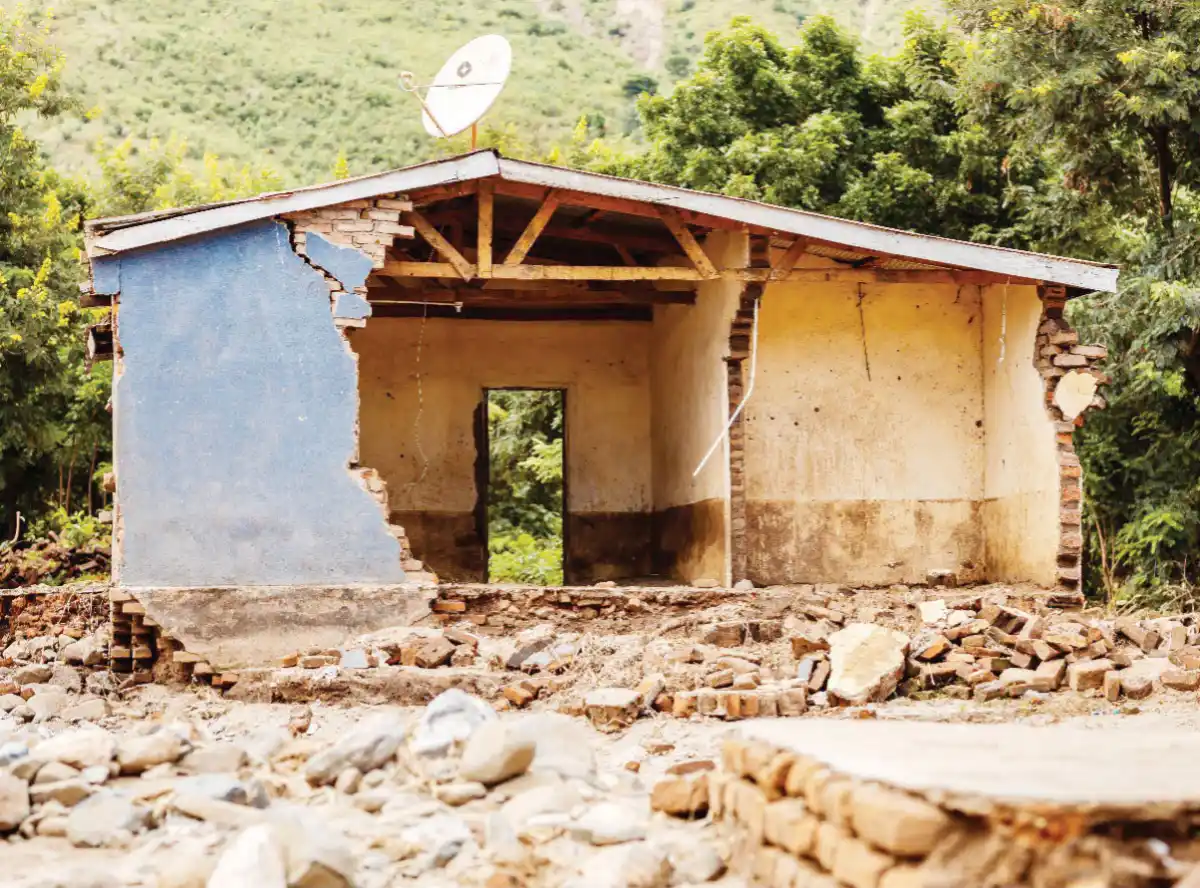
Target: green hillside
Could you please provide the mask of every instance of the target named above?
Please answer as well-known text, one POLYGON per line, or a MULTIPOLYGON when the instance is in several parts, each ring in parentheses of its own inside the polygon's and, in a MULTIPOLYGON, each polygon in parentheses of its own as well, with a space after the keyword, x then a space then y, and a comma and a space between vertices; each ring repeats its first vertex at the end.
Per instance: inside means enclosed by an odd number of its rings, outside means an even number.
POLYGON ((663 89, 688 72, 708 30, 725 25, 734 14, 750 15, 787 37, 804 17, 825 7, 872 48, 893 49, 903 12, 921 0, 593 0, 313 0, 155 0, 151 3, 105 0, 59 0, 55 4, 55 39, 67 54, 69 81, 97 116, 33 128, 59 165, 86 170, 94 141, 178 135, 197 159, 208 151, 241 162, 263 162, 275 168, 289 185, 328 179, 340 151, 355 174, 411 163, 436 153, 438 147, 423 133, 414 101, 397 87, 398 72, 409 69, 426 81, 450 52, 471 37, 494 31, 506 35, 515 47, 511 82, 487 120, 494 125, 511 124, 524 142, 543 147, 564 136, 587 114, 594 132, 617 135, 634 130, 633 97, 648 84, 663 89))

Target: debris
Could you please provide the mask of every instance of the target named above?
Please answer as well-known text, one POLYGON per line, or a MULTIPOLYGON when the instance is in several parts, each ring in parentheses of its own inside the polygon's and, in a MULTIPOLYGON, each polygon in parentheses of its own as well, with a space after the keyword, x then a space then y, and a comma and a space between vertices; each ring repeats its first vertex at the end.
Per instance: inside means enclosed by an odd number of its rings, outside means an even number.
POLYGON ((829 636, 831 670, 828 686, 830 695, 847 704, 855 705, 885 699, 893 693, 903 675, 909 640, 903 633, 870 624, 854 623, 829 636))
POLYGON ((641 697, 637 691, 623 688, 601 688, 588 693, 584 701, 585 710, 589 720, 598 730, 609 733, 623 730, 631 726, 638 716, 640 709, 641 697))
POLYGON ((457 689, 451 689, 442 693, 427 705, 413 734, 411 747, 416 754, 424 756, 439 756, 448 753, 455 745, 466 741, 475 730, 483 724, 496 718, 495 711, 485 703, 457 689))
POLYGON ((405 724, 393 715, 381 715, 360 725, 333 745, 310 758, 305 767, 304 772, 308 782, 314 785, 331 784, 343 770, 353 767, 364 773, 380 766, 393 757, 403 741, 406 733, 405 724))

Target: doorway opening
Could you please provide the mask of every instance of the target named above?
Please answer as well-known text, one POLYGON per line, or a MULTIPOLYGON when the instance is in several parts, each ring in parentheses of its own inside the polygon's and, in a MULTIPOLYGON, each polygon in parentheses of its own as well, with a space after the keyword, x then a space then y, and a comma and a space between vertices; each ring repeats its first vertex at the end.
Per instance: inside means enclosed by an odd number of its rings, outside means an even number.
POLYGON ((562 585, 564 576, 566 479, 565 464, 565 389, 493 388, 485 390, 483 409, 486 422, 486 484, 482 485, 485 522, 488 582, 540 585, 562 585))

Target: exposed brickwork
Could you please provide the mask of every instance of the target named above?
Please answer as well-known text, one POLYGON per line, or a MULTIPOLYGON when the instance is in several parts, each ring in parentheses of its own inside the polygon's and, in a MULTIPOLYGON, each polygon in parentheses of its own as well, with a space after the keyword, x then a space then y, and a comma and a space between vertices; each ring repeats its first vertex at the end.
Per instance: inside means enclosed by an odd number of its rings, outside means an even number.
MULTIPOLYGON (((397 237, 412 238, 415 231, 409 226, 401 224, 402 213, 412 209, 411 203, 402 197, 393 195, 364 200, 359 200, 281 216, 287 222, 292 233, 293 247, 299 255, 306 256, 307 238, 308 233, 318 233, 331 242, 340 246, 353 247, 370 258, 374 269, 382 269, 387 257, 387 251, 397 237)), ((342 284, 326 272, 324 276, 331 295, 331 301, 344 290, 342 284)), ((365 297, 366 287, 358 287, 355 291, 365 297)), ((362 325, 358 323, 342 321, 345 326, 362 325)))
MULTIPOLYGON (((1099 383, 1108 383, 1108 377, 1094 365, 1106 358, 1103 347, 1080 345, 1077 334, 1062 315, 1068 297, 1063 286, 1041 286, 1038 291, 1043 304, 1042 317, 1036 337, 1035 364, 1044 381, 1045 408, 1055 424, 1060 481, 1060 529, 1058 555, 1058 579, 1061 587, 1078 590, 1081 586, 1083 539, 1081 521, 1082 487, 1082 470, 1074 446, 1073 433, 1076 428, 1082 426, 1086 412, 1072 421, 1066 420, 1055 402, 1055 392, 1060 380, 1071 370, 1093 374, 1099 383)), ((1095 408, 1103 408, 1106 402, 1097 394, 1090 405, 1095 408)))
MULTIPOLYGON (((742 401, 749 381, 749 368, 747 362, 750 357, 755 310, 766 286, 758 281, 745 284, 738 309, 731 324, 730 339, 730 353, 727 359, 728 389, 728 402, 731 415, 742 401)), ((731 550, 730 555, 732 578, 736 581, 745 578, 747 554, 746 535, 745 446, 745 416, 743 412, 729 429, 731 550)), ((769 268, 769 238, 757 236, 750 239, 750 268, 769 268)))

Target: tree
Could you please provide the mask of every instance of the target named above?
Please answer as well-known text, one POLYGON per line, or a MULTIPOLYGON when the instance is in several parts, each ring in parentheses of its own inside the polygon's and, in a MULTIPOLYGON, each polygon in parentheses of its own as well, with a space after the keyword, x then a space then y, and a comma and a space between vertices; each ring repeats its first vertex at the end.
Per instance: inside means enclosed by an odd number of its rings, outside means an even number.
MULTIPOLYGON (((826 16, 806 20, 796 47, 785 47, 774 35, 744 18, 735 19, 728 30, 708 35, 696 72, 666 96, 643 96, 638 103, 649 150, 635 154, 608 155, 603 145, 593 145, 586 165, 616 173, 954 237, 987 237, 1017 230, 1003 198, 1012 181, 1003 165, 1003 153, 981 127, 964 123, 957 109, 959 45, 946 28, 916 14, 905 18, 906 46, 895 59, 864 58, 856 41, 826 16)), ((1041 171, 1030 169, 1030 182, 1041 171)))
POLYGON ((60 116, 76 107, 61 85, 62 57, 48 42, 49 19, 30 21, 20 12, 6 14, 0 9, 0 518, 11 533, 18 509, 27 515, 41 510, 50 499, 65 501, 72 486, 86 487, 92 482, 82 470, 76 478, 65 455, 74 447, 88 452, 95 441, 97 401, 101 411, 108 396, 103 385, 79 387, 83 376, 83 327, 95 314, 81 311, 74 297, 81 274, 78 230, 87 199, 83 188, 46 168, 37 144, 26 137, 17 121, 25 116, 60 116))
POLYGON ((1174 224, 1174 197, 1177 187, 1196 185, 1200 167, 1192 162, 1200 129, 1200 5, 1172 0, 1062 0, 1050 4, 1031 0, 950 0, 950 6, 971 38, 966 89, 974 114, 986 118, 1017 154, 1040 156, 1050 149, 1067 187, 1098 196, 1119 211, 1148 216, 1154 203, 1161 225, 1169 231, 1174 224))

